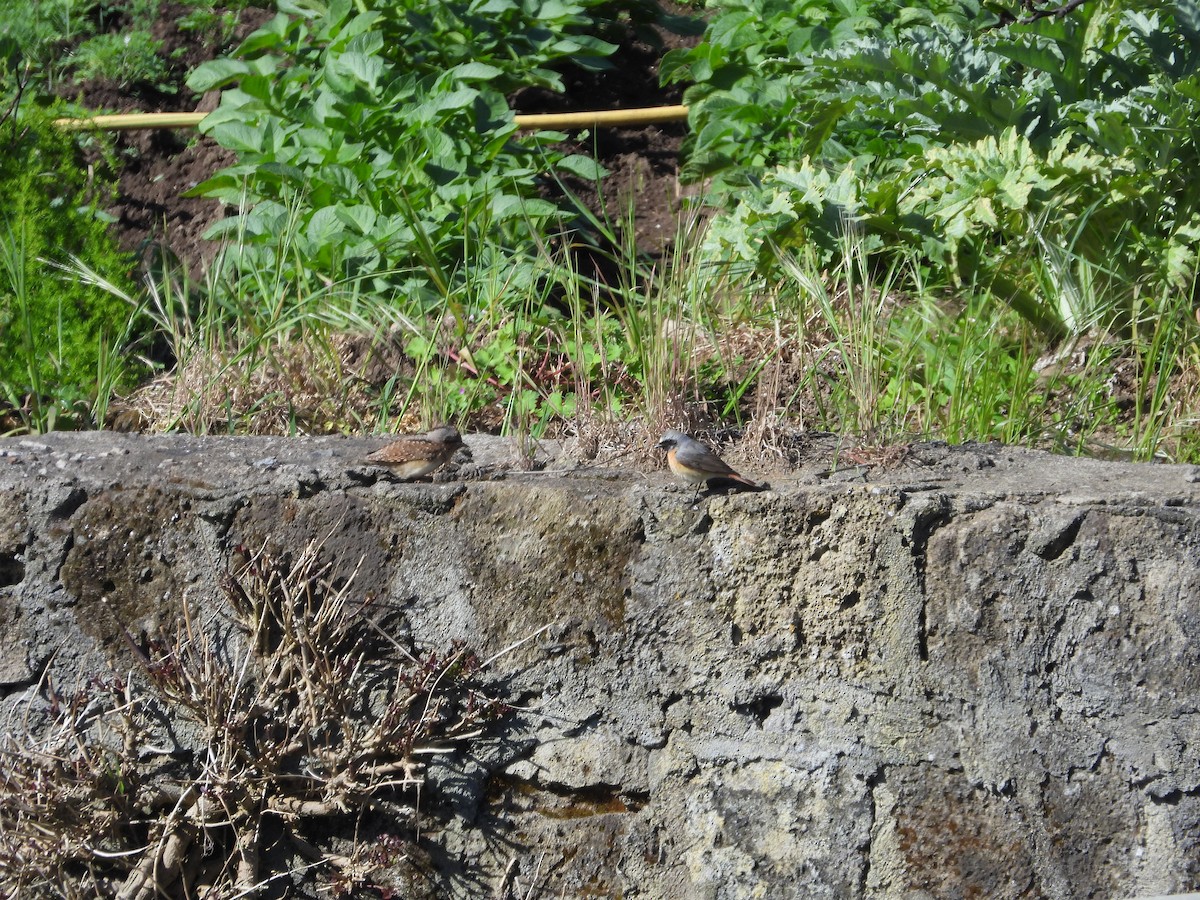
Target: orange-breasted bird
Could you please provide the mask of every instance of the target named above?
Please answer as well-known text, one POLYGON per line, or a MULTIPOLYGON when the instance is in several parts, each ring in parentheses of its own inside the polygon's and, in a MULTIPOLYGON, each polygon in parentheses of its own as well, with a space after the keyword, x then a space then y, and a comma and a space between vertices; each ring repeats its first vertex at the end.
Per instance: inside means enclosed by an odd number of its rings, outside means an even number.
POLYGON ((750 480, 733 469, 706 445, 679 431, 667 430, 655 447, 666 450, 667 463, 673 474, 683 481, 696 486, 697 497, 701 486, 713 479, 725 479, 755 490, 764 490, 766 486, 750 480))
POLYGON ((394 441, 365 457, 365 461, 387 467, 403 480, 413 479, 431 473, 449 461, 464 444, 459 432, 454 426, 443 425, 423 434, 400 436, 394 441))

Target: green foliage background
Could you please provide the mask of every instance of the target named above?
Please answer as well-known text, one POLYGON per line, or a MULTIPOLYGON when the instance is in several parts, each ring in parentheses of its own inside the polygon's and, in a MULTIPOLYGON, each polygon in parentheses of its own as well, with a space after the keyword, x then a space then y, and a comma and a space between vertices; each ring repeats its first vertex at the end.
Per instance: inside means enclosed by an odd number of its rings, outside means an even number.
MULTIPOLYGON (((627 5, 589 0, 281 0, 277 14, 230 53, 194 70, 188 86, 223 96, 202 127, 239 158, 196 189, 231 212, 209 235, 223 246, 203 286, 166 276, 148 284, 141 300, 189 396, 156 427, 233 430, 390 428, 410 414, 491 428, 539 431, 596 414, 672 424, 754 419, 894 438, 916 434, 959 440, 995 438, 1079 451, 1098 430, 1139 457, 1196 454, 1187 426, 1200 418, 1200 351, 1197 344, 1200 128, 1200 11, 1196 0, 1091 1, 1053 16, 1049 5, 1003 0, 939 0, 919 6, 881 0, 714 0, 700 45, 666 54, 663 79, 684 84, 691 117, 681 177, 700 186, 697 237, 666 260, 639 255, 632 222, 615 225, 576 201, 562 176, 598 182, 605 173, 590 157, 562 152, 559 133, 518 133, 508 103, 524 87, 559 90, 570 66, 604 71, 613 48, 606 38, 649 21, 678 26, 649 0, 627 5), (363 387, 339 346, 347 331, 391 352, 386 384, 363 387), (571 265, 586 239, 592 267, 585 276, 571 265)), ((82 200, 36 194, 37 178, 17 167, 27 197, 7 234, 8 258, 30 259, 83 246, 96 255, 75 272, 80 302, 61 292, 34 304, 6 301, 6 337, 26 359, 7 362, 4 401, 31 429, 48 423, 32 406, 74 410, 142 371, 134 358, 113 378, 133 296, 99 231, 96 185, 82 200), (59 212, 87 234, 78 244, 48 220, 59 212), (109 318, 97 331, 80 330, 95 311, 109 318), (93 341, 92 362, 65 349, 93 341), (97 389, 74 379, 92 365, 97 389), (86 286, 111 279, 106 296, 86 286)), ((14 297, 49 279, 10 264, 14 297)), ((195 7, 188 26, 233 31, 195 7)), ((34 168, 44 173, 68 164, 43 148, 34 168)), ((50 178, 61 191, 76 183, 70 173, 50 178)), ((59 18, 74 7, 55 2, 44 9, 59 18)), ((1 33, 0 60, 13 58, 1 33)))
POLYGON ((602 173, 590 159, 556 152, 552 133, 519 139, 505 96, 522 85, 562 88, 554 62, 599 67, 613 47, 586 31, 597 27, 587 13, 594 0, 494 0, 483 3, 429 3, 412 0, 366 4, 281 0, 279 14, 227 57, 198 67, 187 83, 197 92, 223 88, 221 107, 204 121, 204 131, 239 153, 239 162, 195 189, 241 210, 214 229, 212 237, 236 238, 237 252, 226 258, 238 273, 273 271, 283 285, 316 279, 359 286, 389 298, 409 315, 420 315, 451 299, 458 310, 472 271, 511 266, 513 296, 530 288, 537 271, 528 261, 545 235, 561 229, 570 212, 541 197, 540 185, 555 167, 594 179, 602 173), (285 248, 278 239, 284 232, 292 238, 285 248))
MULTIPOLYGON (((30 110, 20 117, 0 121, 0 195, 6 199, 0 218, 0 400, 23 412, 28 427, 41 428, 65 424, 96 424, 91 416, 99 382, 108 381, 101 369, 113 366, 112 355, 124 353, 134 309, 109 291, 85 284, 54 267, 76 257, 114 284, 131 286, 132 257, 118 250, 101 210, 111 183, 104 180, 110 157, 92 168, 81 164, 80 141, 95 141, 54 127, 49 115, 30 110)), ((130 385, 146 370, 130 357, 119 366, 121 373, 105 389, 130 385)))
POLYGON ((1023 25, 974 0, 946 0, 920 7, 865 0, 727 0, 699 48, 671 53, 664 62, 665 78, 695 82, 686 92, 693 132, 684 177, 713 179, 712 200, 734 211, 716 230, 714 240, 744 260, 762 264, 775 248, 813 243, 828 262, 845 227, 856 228, 879 254, 914 251, 956 282, 987 285, 1045 333, 1058 338, 1129 317, 1131 296, 1148 285, 1193 292, 1200 221, 1200 184, 1189 175, 1200 161, 1200 10, 1192 0, 1151 0, 1136 7, 1101 0, 1023 25), (1046 293, 1040 270, 1070 271, 1083 261, 1104 284, 1101 308, 1078 308, 1046 293))

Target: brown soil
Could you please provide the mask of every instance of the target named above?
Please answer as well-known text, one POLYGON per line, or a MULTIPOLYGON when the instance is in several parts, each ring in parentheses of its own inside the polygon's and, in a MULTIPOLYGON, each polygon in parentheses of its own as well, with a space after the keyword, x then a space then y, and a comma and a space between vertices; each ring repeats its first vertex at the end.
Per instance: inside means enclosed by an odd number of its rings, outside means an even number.
MULTIPOLYGON (((602 220, 622 228, 632 208, 637 247, 654 257, 668 253, 677 235, 680 204, 685 195, 678 181, 678 156, 687 125, 677 122, 630 128, 606 128, 574 134, 567 150, 592 156, 610 172, 599 186, 573 178, 564 179, 571 190, 602 220)), ((596 73, 574 70, 564 73, 565 94, 541 90, 526 90, 511 99, 517 113, 549 113, 670 106, 681 103, 682 86, 660 87, 659 63, 664 52, 678 47, 694 45, 698 40, 655 28, 655 39, 647 40, 630 31, 621 40, 610 71, 596 73)), ((664 2, 663 7, 673 14, 689 14, 689 10, 664 2)))
MULTIPOLYGON (((187 191, 236 159, 234 154, 193 131, 156 129, 116 132, 115 142, 119 157, 125 161, 120 177, 116 202, 107 210, 117 218, 113 228, 123 248, 141 253, 154 242, 172 249, 196 273, 210 260, 214 250, 201 236, 223 214, 219 201, 182 196, 187 191)), ((160 17, 151 30, 152 36, 163 43, 160 55, 170 62, 174 84, 163 88, 142 84, 123 85, 95 80, 72 86, 67 93, 71 99, 98 113, 211 111, 216 106, 217 96, 199 97, 183 84, 192 68, 229 50, 272 16, 267 10, 251 8, 238 13, 239 26, 225 41, 180 29, 178 21, 191 7, 167 2, 160 9, 160 17)), ((219 15, 227 10, 219 5, 212 10, 219 15)), ((112 26, 123 27, 119 19, 112 26)))
MULTIPOLYGON (((145 130, 117 133, 117 150, 127 162, 121 173, 117 200, 109 211, 118 219, 113 226, 124 249, 143 252, 154 243, 167 247, 196 273, 210 260, 215 248, 201 236, 223 214, 220 202, 182 195, 235 159, 234 154, 192 131, 145 130)), ((618 228, 633 197, 634 225, 639 249, 656 256, 668 251, 675 237, 680 199, 676 162, 686 127, 680 123, 602 130, 593 135, 575 134, 573 150, 594 155, 610 172, 598 193, 592 184, 569 182, 569 186, 598 216, 618 228)), ((621 40, 612 71, 598 74, 571 71, 564 74, 567 90, 564 96, 545 91, 525 91, 512 99, 517 112, 547 112, 668 105, 679 102, 679 90, 658 87, 658 63, 665 49, 695 41, 658 30, 662 46, 638 36, 631 29, 621 40)), ((73 87, 69 96, 96 112, 208 111, 215 107, 217 96, 199 97, 182 85, 187 73, 198 64, 223 53, 270 17, 267 11, 254 8, 240 11, 238 31, 226 42, 219 44, 180 30, 176 21, 188 8, 166 2, 152 34, 164 43, 162 53, 171 63, 179 84, 176 94, 146 86, 91 82, 73 87)), ((687 11, 665 4, 674 13, 687 11)))

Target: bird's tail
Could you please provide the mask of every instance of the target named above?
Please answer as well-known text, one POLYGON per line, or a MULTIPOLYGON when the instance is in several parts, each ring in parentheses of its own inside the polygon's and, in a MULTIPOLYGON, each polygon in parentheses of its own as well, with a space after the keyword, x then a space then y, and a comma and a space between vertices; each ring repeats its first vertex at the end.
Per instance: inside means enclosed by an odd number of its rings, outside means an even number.
POLYGON ((728 480, 738 483, 748 490, 759 491, 765 491, 770 489, 770 485, 766 482, 756 482, 736 472, 725 476, 728 480))

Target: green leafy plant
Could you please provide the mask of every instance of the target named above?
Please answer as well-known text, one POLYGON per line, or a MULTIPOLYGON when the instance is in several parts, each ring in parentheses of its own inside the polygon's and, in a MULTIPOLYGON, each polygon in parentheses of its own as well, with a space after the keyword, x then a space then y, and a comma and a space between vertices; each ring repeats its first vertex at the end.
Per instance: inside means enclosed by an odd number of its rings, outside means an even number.
POLYGON ((14 101, 32 80, 43 82, 47 89, 53 89, 65 69, 65 63, 58 58, 60 42, 77 40, 91 32, 91 24, 77 0, 46 0, 39 2, 24 0, 0 0, 0 98, 6 106, 14 101))
POLYGON ((825 0, 792 3, 736 0, 711 24, 707 41, 693 50, 673 52, 663 64, 666 78, 695 80, 687 92, 694 135, 685 177, 714 179, 713 202, 751 207, 732 216, 750 220, 780 244, 813 241, 827 257, 847 223, 878 240, 878 254, 914 248, 956 282, 984 284, 1049 336, 1059 338, 1127 320, 1138 284, 1166 280, 1183 289, 1193 284, 1200 189, 1180 176, 1197 159, 1200 54, 1193 3, 1161 0, 1134 11, 1087 3, 1060 17, 1034 17, 1022 24, 966 1, 919 8, 825 0), (1100 273, 1094 309, 1080 310, 1067 298, 1040 293, 1056 279, 1038 274, 1076 258, 1100 273), (749 184, 767 188, 762 200, 732 189, 749 184), (790 199, 776 192, 782 182, 792 183, 790 199))
POLYGON ((162 44, 145 31, 134 30, 123 33, 112 33, 97 35, 82 42, 74 52, 70 65, 72 74, 79 80, 100 79, 120 85, 148 84, 165 91, 173 90, 169 82, 169 68, 167 62, 160 54, 162 44))
POLYGON ((397 3, 361 11, 347 0, 328 3, 281 4, 281 13, 245 41, 231 57, 200 66, 188 81, 196 92, 225 87, 220 108, 205 120, 204 130, 239 153, 239 161, 196 189, 241 208, 210 234, 215 238, 238 232, 238 254, 228 260, 238 271, 273 270, 286 280, 302 269, 320 272, 330 279, 368 278, 372 290, 391 296, 411 314, 420 315, 450 298, 452 313, 463 319, 455 294, 470 266, 513 265, 516 291, 525 286, 517 250, 531 248, 538 234, 561 227, 567 213, 538 196, 539 175, 554 165, 594 172, 591 162, 553 152, 546 134, 520 142, 503 94, 521 83, 555 85, 559 77, 547 66, 565 58, 598 63, 611 47, 575 31, 586 22, 582 3, 495 1, 481 11, 464 4, 397 3), (293 255, 280 254, 275 237, 290 222, 297 237, 293 255))
POLYGON ((225 8, 215 9, 208 5, 195 4, 177 20, 181 30, 195 33, 219 46, 225 46, 234 35, 238 22, 238 14, 227 4, 225 8))
MULTIPOLYGON (((162 42, 154 37, 155 29, 174 18, 180 30, 193 33, 198 42, 224 49, 235 34, 243 10, 251 6, 262 6, 261 0, 225 0, 216 7, 201 0, 186 0, 168 5, 159 0, 101 0, 0 0, 0 104, 6 105, 22 92, 26 100, 45 105, 53 98, 75 96, 84 81, 98 79, 140 94, 147 88, 166 94, 177 93, 183 73, 175 59, 164 56, 162 42)), ((88 110, 74 110, 75 115, 87 115, 88 110)))
POLYGON ((811 62, 872 39, 884 46, 907 39, 916 27, 929 23, 962 24, 978 12, 978 4, 948 0, 914 8, 876 0, 722 0, 719 14, 711 20, 704 41, 695 47, 670 51, 664 58, 661 69, 663 80, 689 82, 683 101, 690 107, 691 130, 681 175, 687 181, 716 177, 715 189, 746 184, 756 171, 815 154, 832 135, 843 116, 853 108, 851 98, 826 97, 811 62))

